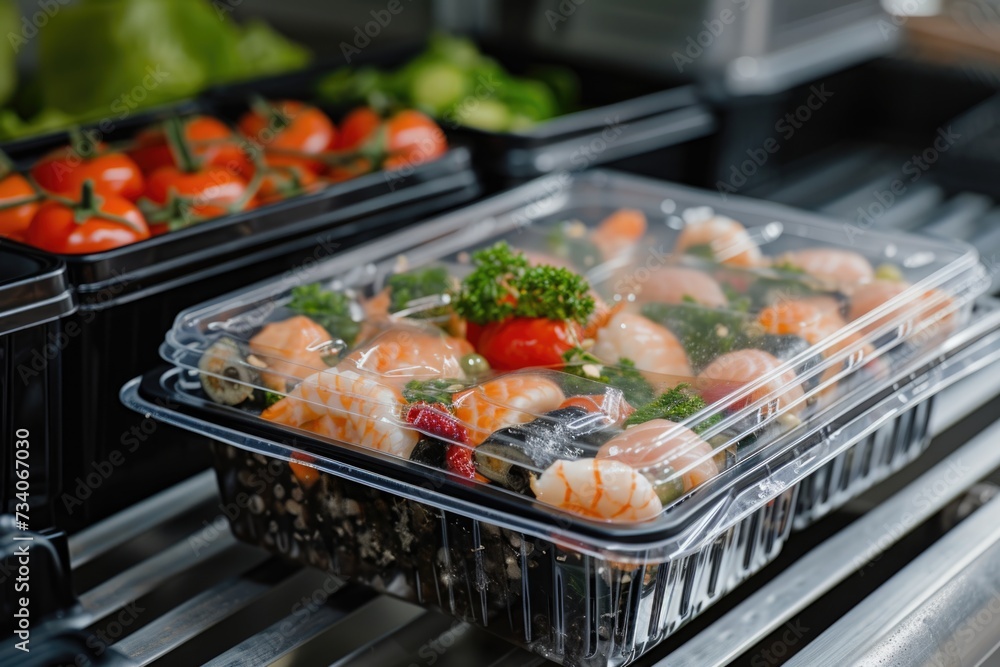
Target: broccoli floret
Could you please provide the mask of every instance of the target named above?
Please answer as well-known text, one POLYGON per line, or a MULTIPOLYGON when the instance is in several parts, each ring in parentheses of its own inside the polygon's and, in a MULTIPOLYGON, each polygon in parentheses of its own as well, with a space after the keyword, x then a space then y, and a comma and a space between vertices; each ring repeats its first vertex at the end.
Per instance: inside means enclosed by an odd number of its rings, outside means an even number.
POLYGON ((699 369, 721 355, 742 347, 749 318, 745 313, 713 308, 691 303, 672 304, 650 303, 642 306, 642 314, 649 319, 667 328, 677 337, 695 368, 699 369))
MULTIPOLYGON (((648 404, 640 407, 623 422, 626 427, 643 423, 655 419, 664 419, 679 423, 706 407, 705 401, 686 384, 681 384, 676 387, 665 392, 648 404)), ((714 414, 701 421, 691 429, 699 434, 718 423, 722 418, 722 414, 714 414)))

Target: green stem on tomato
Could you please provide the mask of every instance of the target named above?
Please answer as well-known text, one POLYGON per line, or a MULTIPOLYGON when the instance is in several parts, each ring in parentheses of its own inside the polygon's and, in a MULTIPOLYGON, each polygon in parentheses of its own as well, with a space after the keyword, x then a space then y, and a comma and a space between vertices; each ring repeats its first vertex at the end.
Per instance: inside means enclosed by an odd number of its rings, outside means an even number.
POLYGON ((274 131, 278 132, 288 127, 292 121, 282 110, 266 101, 265 99, 259 96, 254 96, 250 104, 252 109, 261 116, 274 131))
MULTIPOLYGON (((88 178, 83 183, 79 202, 69 202, 73 210, 75 224, 81 225, 93 218, 103 219, 123 225, 138 233, 143 231, 131 221, 124 217, 111 214, 99 209, 103 201, 94 191, 94 182, 88 178)), ((59 200, 64 198, 56 197, 51 199, 59 200)))
POLYGON ((263 181, 263 172, 260 170, 255 170, 254 175, 250 181, 241 197, 233 202, 226 208, 229 213, 235 213, 243 211, 248 203, 257 193, 260 188, 263 181))
POLYGON ((79 127, 74 125, 70 127, 68 131, 70 140, 71 150, 80 157, 85 160, 93 158, 97 155, 97 142, 79 127))
POLYGON ((8 176, 16 172, 15 165, 8 155, 4 151, 0 150, 0 180, 4 179, 8 176))
POLYGON ((171 117, 164 122, 164 133, 170 150, 179 169, 186 173, 192 173, 198 170, 199 166, 188 145, 184 130, 184 123, 179 117, 171 117))
POLYGON ((38 194, 34 195, 8 200, 0 204, 0 211, 12 209, 41 200, 43 197, 38 194))

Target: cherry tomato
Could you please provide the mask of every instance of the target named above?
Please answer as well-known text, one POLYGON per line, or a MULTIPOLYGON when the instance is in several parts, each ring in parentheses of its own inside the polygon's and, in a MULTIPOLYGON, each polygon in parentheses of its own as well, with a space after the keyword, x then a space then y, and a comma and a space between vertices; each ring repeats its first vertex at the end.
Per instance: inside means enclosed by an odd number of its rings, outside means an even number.
POLYGON ((0 182, 0 236, 21 240, 41 204, 34 189, 25 177, 17 173, 8 173, 0 182))
MULTIPOLYGON (((183 135, 194 158, 203 166, 211 165, 227 168, 248 179, 251 170, 250 161, 240 146, 232 130, 220 120, 207 116, 194 116, 183 121, 183 135)), ((134 147, 127 152, 146 175, 163 166, 178 166, 168 143, 165 130, 161 125, 141 131, 135 138, 134 147)))
POLYGON ((340 128, 334 144, 329 147, 334 150, 352 150, 360 147, 370 139, 382 123, 380 116, 372 109, 368 107, 359 107, 348 113, 341 121, 340 128))
POLYGON ((130 244, 150 237, 150 233, 143 215, 133 203, 123 198, 114 196, 97 197, 91 181, 85 181, 78 203, 72 204, 60 201, 50 200, 40 206, 25 234, 25 240, 28 244, 51 252, 65 254, 88 254, 130 244))
POLYGON ((484 326, 471 321, 466 321, 466 330, 465 337, 474 347, 478 348, 479 341, 483 332, 484 326))
POLYGON ((301 193, 311 191, 318 182, 318 178, 314 172, 301 166, 294 166, 273 168, 263 175, 256 196, 263 202, 277 201, 301 193))
POLYGON ((385 151, 390 155, 382 164, 387 169, 395 169, 409 164, 414 165, 429 161, 445 153, 447 149, 447 141, 441 128, 431 119, 423 113, 413 110, 405 110, 397 113, 386 121, 385 151))
POLYGON ((115 152, 100 152, 105 148, 103 144, 93 144, 85 150, 69 146, 58 149, 43 158, 31 168, 31 174, 40 187, 49 192, 75 198, 80 192, 84 181, 92 180, 96 194, 117 196, 133 201, 142 195, 144 184, 142 173, 137 164, 127 154, 115 152))
POLYGON ((317 108, 298 101, 287 100, 272 103, 256 102, 253 109, 242 116, 238 123, 240 132, 252 142, 262 147, 267 151, 275 150, 292 151, 311 154, 317 154, 327 150, 336 139, 336 129, 329 117, 317 108))
POLYGON ((579 344, 583 328, 574 322, 536 318, 516 317, 486 325, 479 336, 476 348, 496 370, 513 370, 533 366, 561 366, 565 363, 562 354, 579 344))
MULTIPOLYGON (((224 168, 211 166, 199 171, 186 172, 172 166, 159 168, 148 179, 144 196, 156 205, 164 206, 169 202, 171 195, 183 197, 190 205, 187 210, 192 217, 203 219, 220 216, 230 213, 232 205, 247 196, 247 183, 239 176, 224 168)), ((254 207, 257 203, 255 196, 249 196, 243 209, 254 207)))

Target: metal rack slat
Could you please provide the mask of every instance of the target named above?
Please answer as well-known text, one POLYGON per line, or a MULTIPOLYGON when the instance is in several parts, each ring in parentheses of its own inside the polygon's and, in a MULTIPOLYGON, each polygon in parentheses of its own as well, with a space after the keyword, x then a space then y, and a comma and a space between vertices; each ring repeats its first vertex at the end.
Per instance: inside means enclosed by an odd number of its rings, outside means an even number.
POLYGON ((923 520, 931 516, 960 495, 984 474, 1000 465, 1000 422, 996 422, 947 457, 922 476, 832 537, 813 549, 685 644, 658 663, 657 667, 703 667, 725 665, 833 588, 859 567, 858 554, 874 557, 885 550, 923 520), (885 525, 898 525, 901 529, 890 534, 886 532, 885 525), (899 522, 904 515, 910 517, 905 526, 899 522))

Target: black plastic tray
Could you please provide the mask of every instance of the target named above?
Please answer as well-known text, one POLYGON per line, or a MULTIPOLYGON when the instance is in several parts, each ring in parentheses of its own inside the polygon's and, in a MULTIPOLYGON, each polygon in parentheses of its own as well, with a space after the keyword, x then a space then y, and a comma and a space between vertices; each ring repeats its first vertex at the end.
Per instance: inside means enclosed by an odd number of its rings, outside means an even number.
POLYGON ((59 487, 62 419, 58 354, 59 344, 70 335, 61 325, 76 309, 63 262, 37 253, 16 254, 0 249, 0 418, 3 428, 0 434, 0 450, 4 453, 0 463, 0 514, 18 511, 29 517, 28 527, 39 528, 51 521, 52 492, 59 487), (21 505, 27 497, 28 512, 21 505), (20 477, 26 470, 28 479, 20 477), (16 454, 23 450, 26 456, 16 454), (26 494, 19 499, 17 493, 26 494))
POLYGON ((944 182, 957 188, 974 190, 1000 198, 1000 130, 1000 95, 996 95, 969 109, 947 125, 958 137, 954 146, 941 156, 942 166, 937 176, 944 182))
MULTIPOLYGON (((692 140, 710 135, 715 129, 715 119, 708 107, 700 102, 694 86, 649 77, 638 72, 625 72, 582 59, 570 59, 483 44, 479 47, 513 74, 523 74, 533 65, 560 65, 574 70, 580 81, 580 109, 516 132, 491 132, 440 121, 451 141, 471 147, 474 159, 488 185, 504 188, 548 173, 604 166, 666 179, 689 181, 691 175, 708 169, 703 160, 708 151, 692 145, 692 140)), ((236 84, 216 87, 205 93, 208 98, 229 103, 244 103, 251 92, 277 97, 307 97, 315 94, 316 84, 323 75, 346 65, 341 61, 322 64, 293 74, 272 77, 253 84, 236 84)), ((422 51, 422 45, 359 55, 350 65, 395 68, 422 51)))
MULTIPOLYGON (((159 339, 181 309, 285 271, 294 271, 380 234, 470 201, 480 192, 467 149, 459 147, 402 175, 378 172, 333 185, 320 191, 211 221, 102 253, 74 256, 43 253, 16 242, 0 241, 0 248, 22 255, 36 255, 63 262, 79 303, 79 312, 70 319, 75 332, 50 367, 61 374, 63 440, 51 450, 59 454, 61 474, 51 487, 55 518, 59 526, 73 531, 125 507, 210 465, 208 454, 197 437, 142 418, 125 409, 116 398, 120 386, 139 370, 156 364, 159 339)), ((11 153, 23 165, 65 140, 65 132, 20 142, 11 153)), ((200 100, 177 109, 209 113, 231 121, 239 111, 235 106, 200 100)), ((146 123, 135 123, 107 135, 110 142, 125 138, 146 123)), ((146 119, 150 121, 164 114, 159 110, 146 119)))

